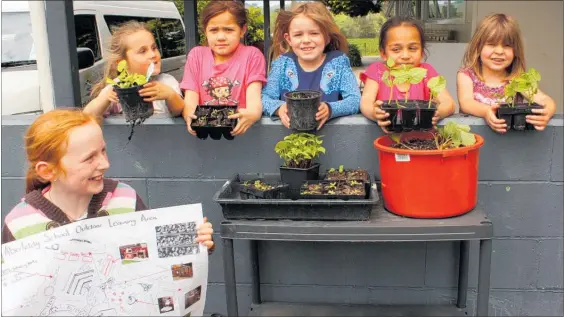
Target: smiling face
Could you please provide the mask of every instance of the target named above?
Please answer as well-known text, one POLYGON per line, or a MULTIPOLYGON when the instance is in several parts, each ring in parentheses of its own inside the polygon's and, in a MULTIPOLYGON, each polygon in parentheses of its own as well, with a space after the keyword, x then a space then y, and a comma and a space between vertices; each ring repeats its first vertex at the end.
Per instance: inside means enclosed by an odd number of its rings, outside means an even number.
POLYGON ((423 57, 423 49, 419 32, 416 27, 407 25, 394 26, 387 31, 386 42, 383 51, 380 52, 382 59, 386 61, 389 56, 393 59, 396 65, 408 64, 417 67, 419 66, 423 57))
POLYGON ((105 143, 100 126, 94 122, 75 128, 70 131, 65 155, 61 158, 61 165, 66 173, 59 173, 56 184, 68 192, 72 192, 81 195, 93 195, 99 193, 103 190, 103 178, 104 174, 110 166, 107 156, 105 143))
POLYGON ((509 45, 502 43, 495 43, 487 42, 483 47, 480 53, 480 59, 482 63, 482 67, 486 68, 494 72, 504 72, 512 64, 514 57, 514 52, 513 48, 509 45))
POLYGON ((310 18, 304 15, 300 14, 291 21, 288 32, 283 35, 285 39, 292 50, 297 56, 299 60, 311 63, 318 61, 323 57, 323 53, 327 44, 327 39, 318 24, 310 18))
POLYGON ((205 29, 205 34, 207 39, 208 45, 213 52, 218 62, 223 62, 228 60, 232 57, 238 46, 246 31, 246 26, 240 27, 232 14, 227 11, 219 14, 210 19, 205 29))
POLYGON ((136 73, 145 75, 149 66, 152 62, 155 64, 154 68, 153 75, 159 74, 161 70, 161 56, 154 38, 153 34, 144 30, 141 30, 127 36, 125 40, 126 50, 126 60, 128 64, 128 71, 131 73, 136 73))

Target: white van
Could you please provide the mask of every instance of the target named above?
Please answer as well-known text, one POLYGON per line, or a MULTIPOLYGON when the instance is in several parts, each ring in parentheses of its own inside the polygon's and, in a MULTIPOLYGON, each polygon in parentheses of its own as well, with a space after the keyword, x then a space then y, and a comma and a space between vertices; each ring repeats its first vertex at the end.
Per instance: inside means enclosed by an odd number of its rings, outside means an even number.
MULTIPOLYGON (((130 20, 136 20, 148 23, 152 28, 162 56, 162 72, 171 74, 180 82, 186 60, 184 23, 174 3, 170 1, 73 1, 76 41, 79 54, 79 72, 82 104, 88 103, 91 87, 103 77, 104 60, 110 40, 112 27, 130 20)), ((2 69, 2 115, 42 112, 39 90, 39 85, 29 6, 27 1, 2 1, 2 69)))

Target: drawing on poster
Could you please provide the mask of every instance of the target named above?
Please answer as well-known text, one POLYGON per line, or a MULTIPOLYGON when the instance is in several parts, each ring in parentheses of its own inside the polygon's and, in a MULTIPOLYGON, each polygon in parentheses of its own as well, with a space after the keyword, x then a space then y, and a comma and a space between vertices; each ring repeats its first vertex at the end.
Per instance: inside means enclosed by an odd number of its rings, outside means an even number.
POLYGON ((196 227, 196 222, 187 222, 185 223, 179 223, 167 225, 157 226, 155 228, 158 252, 158 257, 161 258, 176 257, 193 254, 196 254, 200 252, 200 247, 196 240, 197 236, 196 227))
POLYGON ((160 314, 161 313, 166 313, 174 310, 174 301, 172 297, 162 297, 158 299, 158 305, 160 314))
POLYGON ((176 264, 171 266, 171 268, 173 280, 179 280, 193 277, 193 267, 192 263, 187 263, 185 264, 176 264))
MULTIPOLYGON (((80 235, 73 236, 74 228, 63 226, 50 233, 53 240, 49 241, 49 246, 57 244, 57 248, 46 249, 40 244, 45 237, 38 235, 25 241, 11 242, 10 250, 17 250, 17 255, 11 254, 8 262, 2 265, 2 316, 107 316, 126 315, 130 316, 149 315, 203 315, 203 306, 192 304, 198 302, 205 303, 205 288, 208 272, 207 254, 199 251, 199 245, 196 241, 196 221, 202 222, 201 209, 187 217, 185 207, 169 212, 158 213, 161 220, 158 224, 138 222, 136 231, 125 231, 121 228, 102 230, 82 231, 80 235), (145 240, 153 231, 159 238, 156 252, 154 243, 145 240), (56 230, 67 230, 72 233, 65 238, 55 237, 56 230), (181 309, 183 293, 191 308, 191 312, 181 309), (36 249, 23 250, 21 245, 41 245, 40 252, 36 249), (174 253, 185 258, 173 259, 174 253), (154 255, 166 253, 161 258, 154 255)), ((80 225, 86 228, 88 223, 95 223, 101 219, 82 220, 80 225)), ((131 213, 130 218, 139 217, 138 213, 131 213)), ((129 219, 122 215, 121 220, 129 219)), ((152 216, 144 219, 157 219, 152 216)))
POLYGON ((122 264, 126 264, 137 263, 142 261, 146 261, 149 257, 148 247, 146 243, 138 243, 136 244, 125 245, 119 247, 120 256, 122 260, 122 264))
POLYGON ((201 296, 201 286, 199 286, 194 289, 190 291, 185 294, 185 309, 189 308, 191 306, 195 303, 199 301, 201 296))

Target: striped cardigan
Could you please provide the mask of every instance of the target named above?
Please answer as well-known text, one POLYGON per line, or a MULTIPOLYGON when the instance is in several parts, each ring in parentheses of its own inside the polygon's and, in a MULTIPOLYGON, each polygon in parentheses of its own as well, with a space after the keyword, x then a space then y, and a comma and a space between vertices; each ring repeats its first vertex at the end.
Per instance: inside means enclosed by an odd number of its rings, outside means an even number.
MULTIPOLYGON (((46 188, 42 190, 38 189, 26 194, 19 204, 14 207, 6 217, 2 233, 2 244, 42 232, 71 222, 64 212, 44 197, 43 194, 50 188, 46 188)), ((101 192, 93 196, 89 205, 87 214, 87 218, 119 214, 124 213, 138 211, 147 209, 143 202, 134 189, 128 185, 111 179, 104 179, 104 188, 101 192)))

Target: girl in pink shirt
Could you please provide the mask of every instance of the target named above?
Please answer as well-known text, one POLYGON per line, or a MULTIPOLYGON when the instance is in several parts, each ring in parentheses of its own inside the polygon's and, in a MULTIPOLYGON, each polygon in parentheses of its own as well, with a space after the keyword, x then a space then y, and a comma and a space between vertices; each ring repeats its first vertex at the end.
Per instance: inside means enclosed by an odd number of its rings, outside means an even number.
POLYGON ((233 119, 240 119, 232 132, 234 136, 245 133, 252 124, 261 118, 262 112, 261 92, 263 84, 266 80, 266 65, 264 56, 257 48, 243 45, 240 41, 247 30, 247 13, 242 2, 238 1, 211 1, 201 13, 201 24, 207 39, 207 46, 199 46, 192 49, 188 55, 183 78, 180 86, 185 92, 185 107, 182 115, 186 121, 188 130, 191 134, 196 135, 190 126, 192 120, 196 119, 195 112, 197 105, 238 105, 238 112, 228 118, 233 119))
MULTIPOLYGON (((422 27, 413 18, 401 17, 394 17, 385 22, 381 28, 379 46, 381 58, 385 61, 389 58, 393 59, 396 65, 408 64, 417 67, 421 67, 427 70, 426 76, 422 82, 412 85, 408 84, 393 86, 393 99, 400 99, 405 98, 405 93, 409 91, 409 99, 430 100, 430 92, 426 81, 438 75, 434 68, 429 64, 421 62, 424 56, 425 41, 422 27)), ((383 62, 376 62, 369 66, 367 70, 359 77, 365 84, 360 107, 363 115, 376 122, 387 133, 386 126, 392 124, 388 119, 389 114, 381 109, 382 100, 388 100, 390 95, 390 88, 382 82, 382 75, 386 67, 383 62)), ((441 119, 450 115, 455 111, 454 100, 445 88, 437 97, 437 110, 433 119, 433 126, 441 119)))

